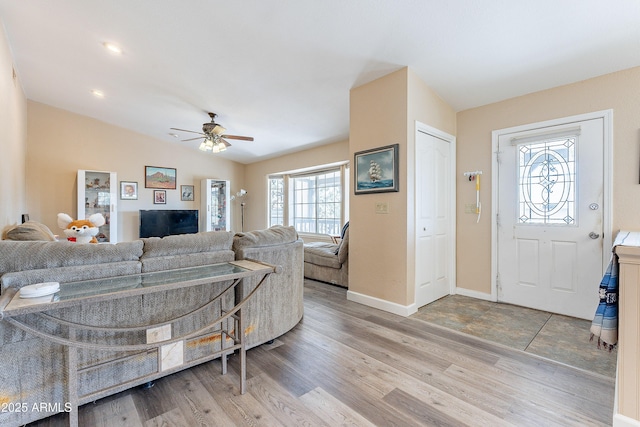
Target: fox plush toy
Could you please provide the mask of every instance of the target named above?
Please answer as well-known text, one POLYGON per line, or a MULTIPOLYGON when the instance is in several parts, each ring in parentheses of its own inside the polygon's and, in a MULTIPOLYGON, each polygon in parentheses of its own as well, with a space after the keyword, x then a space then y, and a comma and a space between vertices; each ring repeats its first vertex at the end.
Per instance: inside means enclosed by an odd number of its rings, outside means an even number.
POLYGON ((63 229, 68 241, 80 243, 98 243, 98 242, 95 236, 99 233, 99 227, 106 223, 104 216, 99 213, 94 214, 83 220, 73 220, 68 214, 62 213, 58 213, 58 226, 63 229))

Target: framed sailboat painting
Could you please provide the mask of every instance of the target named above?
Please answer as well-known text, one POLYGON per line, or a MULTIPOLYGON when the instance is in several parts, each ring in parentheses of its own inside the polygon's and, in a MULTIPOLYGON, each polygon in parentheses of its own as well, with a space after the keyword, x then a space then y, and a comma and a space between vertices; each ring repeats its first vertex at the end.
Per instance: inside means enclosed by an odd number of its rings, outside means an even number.
POLYGON ((355 183, 354 190, 356 195, 362 194, 386 192, 395 192, 399 191, 399 169, 398 165, 399 161, 398 153, 399 149, 399 143, 387 146, 358 152, 354 153, 355 175, 355 183))

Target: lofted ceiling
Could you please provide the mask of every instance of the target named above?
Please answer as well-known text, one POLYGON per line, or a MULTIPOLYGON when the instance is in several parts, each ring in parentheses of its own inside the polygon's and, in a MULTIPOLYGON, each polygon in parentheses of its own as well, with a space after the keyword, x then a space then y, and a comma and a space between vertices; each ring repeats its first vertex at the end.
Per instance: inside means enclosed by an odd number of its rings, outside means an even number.
MULTIPOLYGON (((28 99, 99 119, 173 144, 188 144, 196 151, 199 141, 183 142, 170 135, 172 127, 199 131, 212 110, 229 134, 254 136, 255 142, 233 141, 231 149, 216 155, 245 164, 287 153, 349 138, 349 89, 407 66, 458 111, 640 65, 640 2, 636 0, 547 0, 525 1, 503 0, 180 0, 0 0, 0 14, 15 63, 15 67, 28 99), (121 46, 122 54, 113 55, 103 47, 108 42, 121 46), (96 98, 90 91, 101 90, 105 98, 96 98)), ((192 136, 178 133, 183 140, 192 136)))

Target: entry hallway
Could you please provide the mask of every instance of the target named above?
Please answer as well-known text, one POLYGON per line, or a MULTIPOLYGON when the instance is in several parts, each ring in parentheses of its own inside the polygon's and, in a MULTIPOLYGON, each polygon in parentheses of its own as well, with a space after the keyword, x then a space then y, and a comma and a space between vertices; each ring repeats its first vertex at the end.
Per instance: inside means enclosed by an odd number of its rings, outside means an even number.
MULTIPOLYGON (((407 319, 347 301, 345 289, 308 280, 305 284, 305 316, 300 324, 270 345, 263 345, 248 351, 248 392, 244 395, 238 395, 237 357, 230 357, 230 372, 222 377, 218 360, 161 379, 150 389, 133 389, 82 407, 79 414, 81 426, 317 426, 601 426, 612 425, 614 378, 589 369, 577 368, 521 350, 436 325, 424 310, 407 319)), ((38 426, 62 426, 67 421, 64 414, 31 425, 38 426)))

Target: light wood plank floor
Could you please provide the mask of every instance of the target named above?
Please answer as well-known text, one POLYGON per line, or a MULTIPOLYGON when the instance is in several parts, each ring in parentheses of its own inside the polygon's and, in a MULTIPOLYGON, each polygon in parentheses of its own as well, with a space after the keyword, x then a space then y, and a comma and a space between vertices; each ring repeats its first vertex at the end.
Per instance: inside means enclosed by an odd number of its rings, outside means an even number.
MULTIPOLYGON (((300 324, 270 345, 264 345, 248 351, 248 393, 239 396, 236 355, 230 358, 230 373, 222 377, 218 360, 160 379, 151 390, 133 389, 80 408, 80 424, 86 426, 421 426, 611 426, 614 385, 612 378, 567 366, 514 349, 440 327, 416 318, 405 318, 346 301, 346 290, 312 281, 305 281, 305 316, 300 324)), ((31 426, 62 426, 66 421, 66 415, 58 415, 31 426)))

